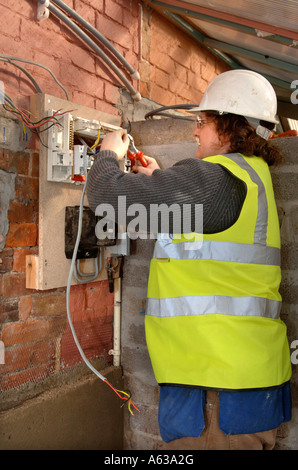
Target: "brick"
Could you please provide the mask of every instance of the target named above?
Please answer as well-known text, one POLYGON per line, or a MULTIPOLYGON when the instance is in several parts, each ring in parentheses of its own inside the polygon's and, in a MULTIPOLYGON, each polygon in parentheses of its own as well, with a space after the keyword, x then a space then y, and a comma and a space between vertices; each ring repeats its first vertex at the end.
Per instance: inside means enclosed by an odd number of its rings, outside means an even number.
MULTIPOLYGON (((95 75, 73 65, 68 63, 61 63, 61 71, 66 89, 70 84, 74 91, 75 90, 82 91, 82 88, 86 94, 102 99, 103 95, 103 84, 99 81, 95 79, 95 75)), ((85 54, 88 54, 87 50, 85 54)))
POLYGON ((19 369, 23 369, 29 366, 30 362, 31 350, 30 345, 25 345, 16 345, 12 347, 5 347, 5 364, 0 366, 0 372, 2 376, 5 374, 10 373, 19 369))
POLYGON ((8 212, 8 219, 10 223, 22 223, 20 222, 29 223, 38 223, 38 212, 39 208, 38 205, 38 201, 27 201, 12 200, 10 204, 8 212))
POLYGON ((14 249, 13 266, 13 271, 16 272, 25 272, 26 270, 26 256, 29 255, 37 254, 38 250, 37 247, 33 247, 35 248, 28 248, 14 249))
POLYGON ((82 1, 75 1, 74 3, 74 7, 75 11, 79 14, 87 21, 92 25, 94 26, 95 22, 95 8, 97 12, 98 10, 102 11, 101 5, 102 1, 103 0, 94 2, 87 2, 89 1, 83 3, 82 1))
POLYGON ((107 102, 114 104, 117 102, 117 99, 119 95, 119 90, 117 86, 109 84, 110 83, 105 83, 104 86, 104 97, 107 102))
POLYGON ((54 364, 43 364, 31 367, 17 373, 4 376, 1 381, 1 388, 3 391, 15 388, 27 383, 34 383, 38 382, 43 381, 48 377, 55 372, 55 368, 54 364))
POLYGON ((130 0, 130 2, 127 2, 127 0, 116 0, 117 3, 123 7, 123 10, 124 24, 138 24, 137 20, 140 12, 140 5, 138 1, 139 0, 130 0))
POLYGON ((207 61, 204 65, 204 63, 201 64, 201 77, 209 83, 213 78, 217 75, 215 71, 215 59, 212 58, 214 57, 207 56, 207 61))
POLYGON ((144 82, 150 83, 151 73, 151 66, 149 63, 149 62, 142 60, 139 64, 139 71, 141 79, 144 82))
POLYGON ((31 156, 31 164, 30 175, 33 177, 39 177, 39 153, 34 152, 31 156))
POLYGON ((26 289, 26 277, 25 273, 8 273, 3 275, 3 288, 2 293, 4 297, 8 299, 18 297, 24 296, 29 294, 33 291, 26 289))
POLYGON ((159 68, 163 70, 169 74, 170 75, 174 73, 175 69, 175 62, 172 57, 165 53, 159 51, 153 47, 151 47, 150 52, 150 63, 154 65, 158 64, 159 68))
POLYGON ((167 89, 169 88, 169 75, 165 72, 164 71, 159 69, 156 67, 154 67, 151 76, 152 81, 159 85, 161 87, 167 89))
MULTIPOLYGON (((80 4, 83 9, 84 5, 88 5, 92 7, 94 7, 94 0, 74 0, 74 7, 76 10, 76 12, 80 4)), ((96 11, 101 12, 103 12, 104 5, 102 4, 104 3, 103 0, 96 0, 96 11)))
POLYGON ((13 152, 9 150, 5 150, 5 158, 0 158, 0 168, 6 171, 18 173, 20 175, 28 175, 29 167, 30 154, 25 152, 13 152))
POLYGON ((6 239, 6 247, 23 247, 36 246, 37 242, 38 230, 36 224, 24 223, 10 223, 9 228, 6 239))
POLYGON ((66 314, 64 312, 64 314, 49 316, 47 318, 49 321, 49 329, 48 336, 52 338, 57 338, 55 339, 61 338, 65 331, 68 322, 66 314))
POLYGON ((51 361, 55 359, 55 354, 56 350, 54 341, 52 340, 42 340, 44 341, 39 341, 34 344, 31 349, 31 363, 34 364, 51 361))
POLYGON ((98 100, 97 99, 95 108, 98 109, 99 109, 103 112, 116 116, 119 116, 119 112, 118 109, 111 104, 110 103, 106 103, 100 100, 98 100))
POLYGON ((4 325, 2 333, 2 340, 7 347, 14 344, 27 343, 27 342, 39 340, 48 336, 49 324, 48 320, 42 318, 40 319, 34 319, 28 318, 27 321, 23 322, 8 324, 4 325))
POLYGON ((66 300, 65 293, 58 293, 54 294, 40 294, 32 297, 32 312, 34 316, 60 315, 66 312, 66 300))
POLYGON ((18 301, 15 299, 5 299, 1 301, 0 308, 0 321, 2 325, 4 323, 18 321, 19 317, 18 305, 18 301))
POLYGON ((22 321, 26 321, 28 318, 32 310, 32 300, 31 296, 24 296, 26 297, 21 297, 19 301, 19 319, 22 321))
POLYGON ((187 74, 187 83, 193 90, 194 94, 196 94, 198 90, 199 91, 203 94, 208 84, 208 82, 201 77, 200 74, 197 74, 191 71, 188 71, 187 74))
MULTIPOLYGON (((123 24, 123 8, 112 0, 107 1, 109 2, 105 2, 105 6, 104 13, 113 20, 118 23, 123 24)), ((130 24, 128 23, 127 23, 125 24, 130 24)))
POLYGON ((177 63, 175 65, 175 75, 179 81, 186 83, 187 79, 187 68, 177 63))
POLYGON ((140 81, 140 87, 139 91, 140 91, 142 97, 149 98, 150 95, 149 90, 149 86, 148 82, 144 82, 140 81))
POLYGON ((8 9, 16 11, 18 16, 22 17, 24 16, 28 18, 32 18, 32 6, 29 2, 29 4, 22 4, 22 8, 20 12, 20 4, 19 0, 10 0, 9 5, 8 7, 8 4, 5 4, 8 9))
POLYGON ((161 87, 156 84, 151 84, 151 94, 150 98, 160 104, 165 105, 169 105, 173 104, 173 96, 172 92, 161 87))
MULTIPOLYGON (((85 355, 89 360, 105 356, 107 360, 111 360, 107 352, 112 348, 113 329, 112 324, 102 324, 100 319, 95 319, 90 323, 86 321, 74 323, 74 326, 78 340, 85 355)), ((74 364, 82 362, 80 354, 75 343, 71 331, 68 325, 61 341, 61 364, 62 368, 67 368, 73 366, 74 364)))
POLYGON ((1 21, 3 21, 2 25, 9 25, 9 28, 7 27, 2 28, 1 33, 6 36, 10 36, 16 39, 19 39, 19 34, 21 21, 21 17, 18 15, 14 14, 10 8, 6 8, 6 7, 2 5, 0 6, 1 10, 1 21))
POLYGON ((97 13, 96 18, 96 27, 111 43, 115 45, 119 44, 127 49, 130 49, 132 45, 132 38, 129 32, 128 27, 121 25, 110 19, 106 17, 100 16, 97 13))
POLYGON ((17 176, 16 179, 16 198, 24 201, 37 200, 38 200, 38 191, 39 183, 38 178, 34 178, 23 176, 17 176))
POLYGON ((85 297, 85 285, 81 284, 82 285, 72 286, 70 290, 70 300, 69 298, 70 310, 73 323, 74 322, 78 322, 83 320, 85 313, 86 304, 85 297))
POLYGON ((69 58, 72 64, 77 67, 85 70, 92 73, 95 73, 95 60, 94 56, 89 53, 85 48, 82 48, 82 45, 73 45, 71 50, 71 54, 69 58))
POLYGON ((3 273, 8 272, 12 270, 13 262, 13 252, 12 248, 5 248, 1 251, 0 252, 0 273, 3 273))
POLYGON ((98 307, 98 305, 109 306, 113 305, 114 301, 114 294, 109 292, 109 288, 108 281, 100 281, 96 283, 92 283, 91 286, 86 288, 86 306, 93 309, 98 307))
POLYGON ((96 109, 96 99, 92 96, 85 94, 87 93, 82 93, 79 91, 74 91, 70 94, 72 102, 86 106, 92 109, 96 109))
POLYGON ((186 85, 178 80, 177 79, 174 75, 170 75, 169 84, 169 91, 173 93, 174 95, 178 94, 181 96, 183 96, 184 90, 186 85))

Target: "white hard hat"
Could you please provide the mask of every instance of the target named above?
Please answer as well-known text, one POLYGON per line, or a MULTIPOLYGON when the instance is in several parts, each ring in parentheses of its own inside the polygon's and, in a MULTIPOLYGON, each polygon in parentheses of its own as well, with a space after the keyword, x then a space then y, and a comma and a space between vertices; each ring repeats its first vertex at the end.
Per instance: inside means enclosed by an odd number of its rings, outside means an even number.
POLYGON ((279 124, 276 119, 277 107, 277 100, 275 92, 269 81, 261 75, 251 70, 237 69, 221 73, 211 81, 206 90, 199 106, 190 110, 191 112, 210 111, 217 111, 220 113, 231 113, 258 120, 266 121, 275 124, 279 124))

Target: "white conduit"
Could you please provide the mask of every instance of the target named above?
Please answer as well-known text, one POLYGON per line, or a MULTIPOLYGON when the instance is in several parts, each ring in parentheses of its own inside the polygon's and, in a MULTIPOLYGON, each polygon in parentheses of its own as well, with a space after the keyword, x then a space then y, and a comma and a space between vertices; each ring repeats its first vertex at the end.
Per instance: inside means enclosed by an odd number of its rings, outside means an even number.
POLYGON ((113 354, 113 366, 120 366, 121 362, 120 360, 121 348, 120 340, 121 336, 121 278, 119 277, 114 280, 114 341, 113 350, 109 351, 110 354, 113 354))

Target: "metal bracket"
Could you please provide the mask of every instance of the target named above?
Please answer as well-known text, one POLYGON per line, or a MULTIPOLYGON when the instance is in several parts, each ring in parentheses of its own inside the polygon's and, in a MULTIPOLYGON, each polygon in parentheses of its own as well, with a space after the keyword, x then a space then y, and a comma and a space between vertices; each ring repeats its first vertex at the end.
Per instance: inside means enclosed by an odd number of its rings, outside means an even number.
POLYGON ((48 7, 50 2, 49 0, 40 0, 38 1, 37 14, 37 20, 40 21, 41 21, 48 18, 49 16, 49 11, 48 7))

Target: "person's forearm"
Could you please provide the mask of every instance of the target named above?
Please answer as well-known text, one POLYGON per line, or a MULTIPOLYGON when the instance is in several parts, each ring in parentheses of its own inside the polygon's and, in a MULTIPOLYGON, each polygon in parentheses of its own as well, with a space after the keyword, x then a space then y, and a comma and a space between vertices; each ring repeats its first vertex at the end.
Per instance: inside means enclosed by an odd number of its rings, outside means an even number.
MULTIPOLYGON (((114 153, 106 150, 97 157, 89 173, 87 183, 87 195, 90 207, 94 212, 99 204, 109 204, 113 207, 116 219, 118 219, 119 196, 122 202, 121 211, 125 200, 126 220, 128 224, 138 214, 127 215, 127 209, 134 204, 139 204, 146 216, 145 229, 150 230, 150 211, 164 204, 169 208, 174 204, 178 205, 181 211, 181 220, 183 220, 182 209, 192 207, 188 217, 185 211, 185 225, 195 231, 196 226, 195 213, 196 205, 203 205, 204 229, 205 233, 215 232, 227 228, 238 217, 245 195, 243 185, 218 165, 195 159, 189 159, 181 161, 172 167, 165 170, 155 170, 150 177, 142 174, 125 173, 120 169, 117 157, 114 153)), ((169 234, 173 231, 172 217, 170 217, 169 234)), ((158 230, 162 229, 159 224, 158 230)))

